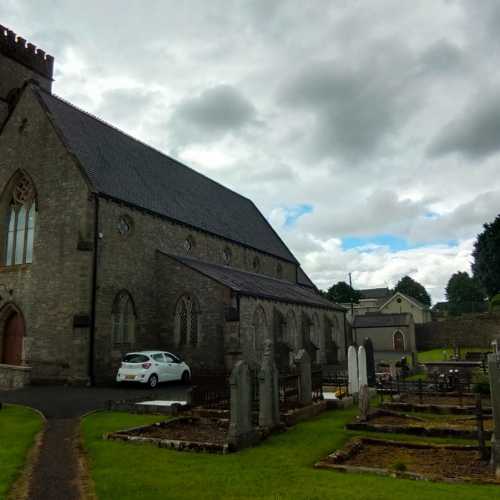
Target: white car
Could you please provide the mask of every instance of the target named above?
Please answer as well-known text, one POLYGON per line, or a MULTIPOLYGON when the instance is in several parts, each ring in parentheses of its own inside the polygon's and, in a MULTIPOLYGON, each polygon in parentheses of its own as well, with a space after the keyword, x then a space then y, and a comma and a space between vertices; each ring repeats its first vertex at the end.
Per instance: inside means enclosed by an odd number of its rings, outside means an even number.
POLYGON ((118 371, 116 378, 116 382, 137 382, 146 384, 151 388, 156 388, 160 382, 173 381, 181 381, 185 383, 189 382, 191 378, 191 371, 188 365, 177 356, 171 353, 162 351, 140 351, 126 354, 118 371))

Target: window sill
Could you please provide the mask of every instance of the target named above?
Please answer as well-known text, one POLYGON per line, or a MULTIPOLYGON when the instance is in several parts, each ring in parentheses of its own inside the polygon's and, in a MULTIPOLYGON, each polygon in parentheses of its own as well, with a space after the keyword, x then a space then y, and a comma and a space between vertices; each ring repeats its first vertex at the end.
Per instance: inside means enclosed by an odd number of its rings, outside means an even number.
POLYGON ((30 268, 32 264, 19 264, 15 265, 11 265, 7 266, 4 265, 0 266, 0 273, 3 272, 11 272, 22 271, 26 270, 30 268))

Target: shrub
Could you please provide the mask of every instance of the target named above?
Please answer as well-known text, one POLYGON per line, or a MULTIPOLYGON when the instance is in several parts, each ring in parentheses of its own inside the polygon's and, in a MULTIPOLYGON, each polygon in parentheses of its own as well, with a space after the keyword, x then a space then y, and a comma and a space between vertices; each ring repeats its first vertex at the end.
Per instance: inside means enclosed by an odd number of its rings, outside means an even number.
POLYGON ((500 293, 498 293, 492 297, 490 301, 490 311, 499 311, 500 313, 500 293))
POLYGON ((407 470, 407 466, 402 462, 397 462, 392 465, 392 467, 393 469, 400 472, 403 472, 407 470))
POLYGON ((474 393, 486 395, 490 395, 490 385, 488 376, 482 373, 475 375, 472 390, 474 393))

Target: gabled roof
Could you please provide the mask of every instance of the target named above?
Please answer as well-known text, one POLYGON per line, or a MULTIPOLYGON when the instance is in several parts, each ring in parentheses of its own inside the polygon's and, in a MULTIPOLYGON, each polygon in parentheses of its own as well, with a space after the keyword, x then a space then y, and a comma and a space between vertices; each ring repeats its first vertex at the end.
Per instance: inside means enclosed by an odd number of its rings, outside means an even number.
POLYGON ((407 326, 410 324, 412 316, 408 313, 389 314, 375 313, 368 313, 364 315, 355 316, 353 326, 355 328, 364 328, 387 327, 407 326))
POLYGON ((317 290, 316 286, 309 277, 303 270, 300 266, 299 266, 297 270, 297 281, 299 285, 311 288, 315 290, 317 290))
POLYGON ((35 91, 69 151, 75 156, 96 192, 100 194, 193 227, 295 263, 296 259, 251 200, 242 196, 158 151, 150 147, 63 100, 40 89, 35 91))
POLYGON ((360 294, 361 292, 362 299, 379 299, 388 297, 390 294, 390 290, 387 288, 372 288, 374 289, 369 289, 359 290, 360 294))
POLYGON ((160 251, 158 252, 228 287, 232 290, 242 295, 270 299, 279 301, 337 310, 345 312, 344 308, 325 299, 315 291, 291 282, 241 270, 226 266, 209 263, 188 257, 169 254, 160 251))
POLYGON ((414 304, 417 307, 421 309, 426 310, 430 308, 416 299, 400 292, 397 292, 393 295, 385 302, 379 307, 379 310, 383 309, 386 305, 390 303, 393 299, 399 296, 405 299, 409 302, 414 304))

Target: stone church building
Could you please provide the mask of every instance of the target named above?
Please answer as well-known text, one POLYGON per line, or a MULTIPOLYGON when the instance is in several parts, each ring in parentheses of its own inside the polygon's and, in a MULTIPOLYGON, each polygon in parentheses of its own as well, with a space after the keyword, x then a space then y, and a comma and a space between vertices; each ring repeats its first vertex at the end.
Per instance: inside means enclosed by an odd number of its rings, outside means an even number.
POLYGON ((240 357, 256 362, 261 358, 264 339, 273 339, 276 362, 285 371, 299 348, 306 348, 318 363, 330 363, 344 359, 346 346, 345 309, 322 298, 294 256, 252 202, 52 94, 53 58, 0 25, 0 367, 23 365, 32 367, 32 381, 107 381, 114 373, 124 353, 135 350, 166 349, 183 356, 194 370, 229 369, 240 357))

